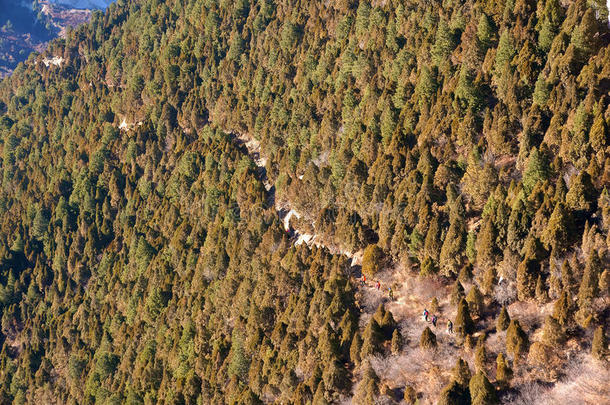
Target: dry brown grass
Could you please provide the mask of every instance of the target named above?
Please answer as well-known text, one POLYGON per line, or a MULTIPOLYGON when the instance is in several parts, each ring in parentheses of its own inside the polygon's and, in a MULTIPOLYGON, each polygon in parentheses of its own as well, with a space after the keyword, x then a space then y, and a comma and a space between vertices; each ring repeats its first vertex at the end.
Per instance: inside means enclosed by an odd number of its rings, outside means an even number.
POLYGON ((521 405, 539 404, 543 405, 566 404, 572 404, 577 405, 581 404, 604 405, 610 404, 610 369, 608 365, 595 361, 586 353, 575 358, 564 368, 565 374, 556 384, 550 385, 531 379, 516 386, 514 392, 503 397, 502 404, 521 405))

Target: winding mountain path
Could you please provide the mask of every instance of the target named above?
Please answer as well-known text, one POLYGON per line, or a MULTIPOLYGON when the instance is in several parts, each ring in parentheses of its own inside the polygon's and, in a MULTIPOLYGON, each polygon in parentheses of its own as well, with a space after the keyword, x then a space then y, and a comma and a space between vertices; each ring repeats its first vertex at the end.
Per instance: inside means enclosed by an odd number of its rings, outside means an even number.
POLYGON ((295 245, 305 244, 308 246, 314 246, 327 249, 333 254, 341 254, 352 260, 351 267, 360 266, 362 261, 362 251, 353 252, 343 249, 326 241, 322 241, 319 235, 315 233, 307 233, 291 225, 290 220, 294 217, 299 220, 304 216, 299 212, 288 202, 284 201, 280 203, 276 198, 275 184, 274 186, 268 178, 266 168, 267 158, 263 155, 260 142, 248 134, 231 131, 226 132, 231 134, 238 145, 242 145, 246 148, 248 155, 253 161, 258 169, 258 176, 267 191, 269 204, 274 206, 282 223, 284 228, 288 232, 292 232, 295 245))

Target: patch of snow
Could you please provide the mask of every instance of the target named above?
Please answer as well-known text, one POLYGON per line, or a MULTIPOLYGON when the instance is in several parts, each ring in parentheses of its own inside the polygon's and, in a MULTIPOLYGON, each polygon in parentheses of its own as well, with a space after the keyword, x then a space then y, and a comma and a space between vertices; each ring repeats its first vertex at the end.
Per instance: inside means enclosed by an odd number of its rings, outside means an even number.
POLYGON ((44 57, 43 62, 47 68, 48 67, 51 65, 57 66, 61 66, 64 61, 64 58, 56 56, 51 57, 53 58, 45 58, 44 57))
POLYGON ((125 118, 123 118, 123 119, 120 125, 119 124, 119 129, 122 130, 128 130, 129 128, 128 124, 127 123, 125 118))

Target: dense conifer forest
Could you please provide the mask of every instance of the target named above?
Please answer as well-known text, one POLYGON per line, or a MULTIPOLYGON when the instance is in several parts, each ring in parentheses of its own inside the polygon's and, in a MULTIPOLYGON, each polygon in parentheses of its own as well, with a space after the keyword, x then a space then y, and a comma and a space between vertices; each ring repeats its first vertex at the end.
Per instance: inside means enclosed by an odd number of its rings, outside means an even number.
POLYGON ((600 403, 608 397, 610 270, 610 35, 606 3, 594 0, 465 0, 308 1, 290 0, 119 0, 103 12, 94 12, 91 21, 53 42, 45 53, 32 57, 0 83, 0 403, 115 404, 389 404, 600 403), (63 58, 60 64, 44 64, 43 58, 63 58))

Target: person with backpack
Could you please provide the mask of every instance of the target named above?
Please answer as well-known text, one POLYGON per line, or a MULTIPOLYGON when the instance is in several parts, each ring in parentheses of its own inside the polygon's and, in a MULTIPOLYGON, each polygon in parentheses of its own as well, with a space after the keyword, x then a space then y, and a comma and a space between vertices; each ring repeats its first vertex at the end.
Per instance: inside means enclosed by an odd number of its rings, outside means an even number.
POLYGON ((432 318, 431 323, 432 321, 433 326, 436 327, 437 320, 437 316, 435 315, 433 315, 432 318))
POLYGON ((447 324, 447 332, 450 334, 454 333, 453 332, 453 324, 450 319, 449 321, 448 319, 447 324))
POLYGON ((423 315, 423 319, 426 321, 424 322, 428 322, 428 317, 429 313, 426 308, 425 310, 424 308, 423 315))
POLYGON ((376 285, 377 290, 380 290, 380 282, 378 281, 377 280, 376 285))

